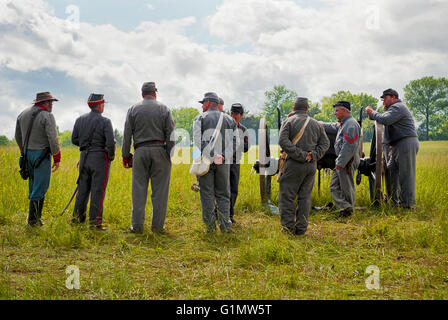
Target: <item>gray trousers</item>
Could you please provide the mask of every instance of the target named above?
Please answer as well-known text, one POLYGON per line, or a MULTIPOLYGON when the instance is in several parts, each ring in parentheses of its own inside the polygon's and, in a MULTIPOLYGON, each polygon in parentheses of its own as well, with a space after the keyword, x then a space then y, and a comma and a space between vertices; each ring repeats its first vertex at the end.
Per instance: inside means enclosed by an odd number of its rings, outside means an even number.
POLYGON ((240 174, 240 164, 230 164, 230 214, 230 218, 234 218, 234 208, 238 195, 238 190, 240 174))
POLYGON ((211 164, 209 172, 203 176, 199 177, 200 194, 200 198, 202 210, 202 218, 209 231, 213 231, 216 230, 216 222, 218 219, 221 231, 225 231, 231 227, 230 214, 230 188, 229 184, 230 164, 225 164, 219 165, 211 164), (217 209, 217 216, 215 213, 215 202, 217 209))
MULTIPOLYGON (((405 208, 410 208, 415 205, 416 201, 416 158, 419 148, 419 142, 417 137, 410 137, 401 140, 391 147, 392 151, 392 157, 388 159, 387 164, 389 190, 391 192, 390 196, 395 203, 405 208)), ((390 148, 384 148, 387 150, 390 148)))
POLYGON ((108 180, 110 169, 110 162, 105 152, 89 152, 87 156, 85 152, 81 152, 80 166, 81 172, 80 172, 78 184, 79 188, 76 198, 73 215, 74 217, 74 222, 84 222, 86 219, 87 204, 90 196, 89 222, 93 225, 101 225, 103 220, 103 204, 108 180))
POLYGON ((354 209, 355 203, 355 192, 354 177, 355 171, 359 165, 359 162, 357 163, 354 162, 349 165, 350 167, 350 173, 347 173, 346 167, 341 170, 334 169, 332 178, 330 184, 330 191, 333 199, 337 207, 342 210, 345 209, 350 208, 354 209))
POLYGON ((132 173, 132 227, 137 230, 143 230, 145 218, 145 209, 147 198, 149 180, 151 180, 151 200, 153 209, 151 230, 163 230, 168 201, 171 169, 171 161, 164 147, 156 146, 144 146, 137 149, 134 155, 132 173))
POLYGON ((315 161, 311 163, 300 163, 289 158, 285 164, 284 171, 279 182, 279 208, 281 216, 281 223, 283 227, 297 234, 303 234, 307 231, 309 214, 311 210, 311 196, 315 179, 317 164, 315 161), (297 208, 294 202, 297 196, 297 208))

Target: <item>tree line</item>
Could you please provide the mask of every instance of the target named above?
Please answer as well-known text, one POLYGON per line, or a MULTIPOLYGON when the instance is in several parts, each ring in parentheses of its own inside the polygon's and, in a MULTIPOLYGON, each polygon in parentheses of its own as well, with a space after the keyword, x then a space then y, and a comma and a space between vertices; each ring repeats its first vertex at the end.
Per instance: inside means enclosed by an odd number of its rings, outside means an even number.
MULTIPOLYGON (((429 76, 410 81, 403 89, 404 94, 402 98, 409 108, 417 121, 419 140, 448 140, 448 79, 429 76)), ((292 110, 294 102, 298 95, 295 91, 289 89, 284 85, 277 85, 271 90, 265 92, 265 99, 262 112, 258 113, 252 113, 247 110, 241 123, 249 129, 258 130, 260 118, 266 117, 268 128, 277 129, 277 106, 280 110, 282 120, 286 119, 288 115, 292 110)), ((365 93, 353 94, 349 91, 339 91, 323 98, 318 102, 310 102, 309 114, 314 118, 325 122, 336 122, 333 112, 333 105, 338 101, 342 100, 349 101, 352 107, 352 114, 358 121, 360 117, 360 110, 370 105, 377 106, 379 99, 365 93)), ((191 146, 193 120, 199 113, 198 109, 191 107, 172 108, 172 115, 177 129, 183 129, 189 133, 191 146)), ((371 141, 373 130, 372 122, 368 120, 367 115, 363 113, 362 120, 364 135, 364 141, 371 141)), ((71 146, 71 131, 60 132, 58 127, 59 139, 61 146, 71 146)), ((8 139, 4 134, 0 139, 0 145, 14 145, 16 141, 8 139)), ((122 144, 122 132, 115 128, 114 135, 118 145, 122 144)), ((277 135, 271 136, 272 143, 276 143, 277 135)), ((186 142, 179 139, 182 146, 186 142)))

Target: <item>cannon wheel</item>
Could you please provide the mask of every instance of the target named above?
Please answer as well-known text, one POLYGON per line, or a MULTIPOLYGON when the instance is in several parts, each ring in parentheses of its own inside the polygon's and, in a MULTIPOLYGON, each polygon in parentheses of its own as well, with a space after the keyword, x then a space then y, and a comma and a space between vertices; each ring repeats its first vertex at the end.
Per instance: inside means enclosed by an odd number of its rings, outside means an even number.
POLYGON ((269 202, 267 201, 270 200, 271 192, 271 176, 267 175, 265 167, 268 163, 270 158, 270 142, 269 135, 265 118, 261 118, 259 125, 258 138, 259 146, 258 153, 259 151, 260 171, 259 177, 260 181, 260 195, 263 203, 269 202))

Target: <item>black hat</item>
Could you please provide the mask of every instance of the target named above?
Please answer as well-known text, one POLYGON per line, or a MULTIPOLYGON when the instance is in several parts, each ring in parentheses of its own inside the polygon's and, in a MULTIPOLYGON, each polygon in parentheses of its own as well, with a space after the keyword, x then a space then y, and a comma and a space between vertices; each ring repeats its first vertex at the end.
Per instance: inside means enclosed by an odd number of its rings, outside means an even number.
POLYGON ((224 105, 224 101, 220 96, 219 99, 219 103, 217 104, 221 105, 224 105))
POLYGON ((197 102, 201 103, 205 103, 203 102, 208 101, 215 102, 217 104, 219 104, 219 98, 217 94, 213 92, 208 92, 206 94, 205 92, 204 98, 200 101, 197 102))
POLYGON ((384 91, 383 90, 383 95, 380 97, 383 98, 388 95, 391 96, 395 96, 398 100, 399 96, 399 95, 397 91, 393 89, 390 88, 388 89, 384 91))
POLYGON ((142 85, 142 89, 141 89, 143 94, 157 92, 157 90, 156 86, 154 82, 146 82, 142 85))
POLYGON ((344 101, 339 101, 332 107, 336 108, 334 107, 340 106, 345 108, 349 110, 350 111, 351 111, 351 107, 350 102, 344 101))
POLYGON ((244 112, 243 105, 242 107, 241 103, 236 103, 232 104, 231 108, 231 112, 234 113, 243 114, 244 112))
POLYGON ((104 96, 104 94, 97 94, 93 93, 89 95, 88 102, 89 107, 95 107, 98 105, 105 103, 104 96))
POLYGON ((294 110, 305 110, 310 107, 309 106, 308 100, 307 98, 299 97, 298 97, 295 102, 294 105, 294 110))

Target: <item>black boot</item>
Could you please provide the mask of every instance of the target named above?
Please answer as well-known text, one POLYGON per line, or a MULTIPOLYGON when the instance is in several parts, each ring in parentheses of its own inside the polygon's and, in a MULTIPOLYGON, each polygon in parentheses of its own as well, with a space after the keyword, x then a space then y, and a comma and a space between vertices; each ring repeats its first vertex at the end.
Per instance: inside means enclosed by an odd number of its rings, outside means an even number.
POLYGON ((46 198, 42 198, 42 199, 38 201, 38 208, 36 216, 37 216, 38 220, 37 224, 38 223, 41 227, 44 224, 41 219, 42 215, 43 206, 44 204, 44 199, 46 198))
POLYGON ((29 205, 29 209, 28 224, 31 226, 36 226, 38 219, 37 215, 38 205, 38 201, 36 201, 30 200, 29 205))

